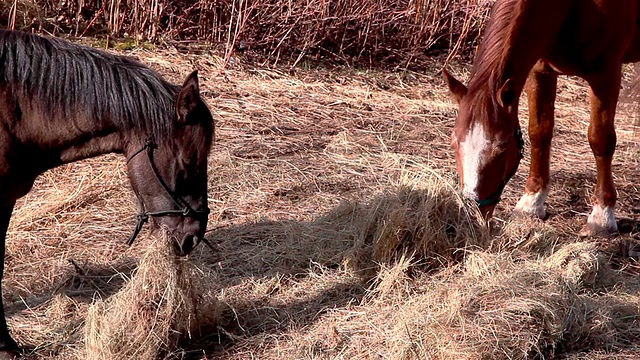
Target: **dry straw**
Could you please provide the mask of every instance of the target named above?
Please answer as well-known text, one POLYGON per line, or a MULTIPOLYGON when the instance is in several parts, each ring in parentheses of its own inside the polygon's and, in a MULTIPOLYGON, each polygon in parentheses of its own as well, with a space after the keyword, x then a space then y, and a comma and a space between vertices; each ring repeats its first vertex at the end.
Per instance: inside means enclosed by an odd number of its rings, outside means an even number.
POLYGON ((85 332, 86 359, 106 360, 117 359, 129 359, 152 360, 165 355, 176 349, 181 341, 190 339, 193 333, 199 335, 201 327, 214 327, 218 314, 217 299, 206 291, 213 285, 195 277, 197 273, 189 261, 176 258, 172 252, 169 237, 164 233, 142 257, 136 273, 118 293, 106 300, 98 300, 89 310, 86 321, 85 332))
POLYGON ((371 291, 362 305, 346 310, 337 311, 296 341, 300 357, 321 358, 458 359, 514 359, 551 358, 556 355, 588 350, 615 352, 624 349, 640 336, 637 323, 640 318, 640 298, 635 287, 612 286, 621 279, 613 273, 597 250, 595 243, 580 242, 561 247, 550 256, 537 259, 516 258, 509 254, 478 251, 469 253, 464 264, 444 269, 435 275, 407 276, 412 263, 405 257, 394 266, 383 266, 371 291), (320 332, 331 334, 322 338, 320 332))
MULTIPOLYGON (((211 158, 209 187, 213 252, 198 247, 190 260, 217 278, 200 280, 201 275, 191 277, 192 289, 198 292, 208 289, 234 310, 233 326, 222 344, 205 339, 198 349, 224 359, 398 359, 533 358, 536 354, 604 359, 618 353, 631 359, 640 339, 638 278, 610 268, 591 242, 569 246, 591 207, 584 203, 594 179, 592 155, 584 135, 587 105, 575 94, 588 92, 580 83, 567 87, 566 79, 560 79, 553 167, 554 186, 547 203, 551 218, 542 224, 506 223, 503 234, 494 239, 489 251, 458 251, 483 238, 444 238, 432 252, 423 234, 427 225, 436 236, 456 234, 444 224, 470 224, 453 190, 432 191, 433 181, 397 181, 408 164, 423 164, 412 168, 414 173, 429 174, 429 167, 445 177, 456 171, 448 140, 455 113, 442 81, 429 74, 397 74, 299 70, 294 76, 282 69, 228 69, 218 76, 219 56, 137 51, 133 53, 178 82, 194 63, 208 77, 202 84, 208 101, 220 119, 219 138, 211 158), (350 258, 371 269, 372 286, 367 291, 352 270, 343 266, 344 253, 364 255, 350 258), (430 218, 421 213, 442 202, 447 210, 442 217, 430 218)), ((39 345, 38 358, 86 359, 82 342, 72 335, 83 323, 91 297, 98 292, 106 302, 95 305, 105 317, 96 321, 116 328, 118 313, 101 311, 118 306, 136 318, 141 296, 155 299, 150 306, 167 305, 168 289, 180 274, 170 259, 158 260, 167 268, 144 270, 145 263, 121 294, 110 296, 123 282, 110 280, 130 276, 130 267, 149 244, 141 243, 129 249, 114 239, 126 240, 136 217, 135 200, 128 188, 123 159, 110 156, 58 168, 40 177, 33 191, 17 205, 9 237, 4 292, 11 330, 19 343, 39 345), (143 274, 159 274, 146 280, 167 283, 147 288, 160 294, 144 293, 143 274), (73 258, 81 269, 77 271, 68 261, 73 258)), ((624 112, 619 112, 618 126, 617 173, 620 195, 619 215, 637 218, 638 192, 637 147, 624 112)), ((157 334, 159 340, 149 346, 151 354, 171 352, 176 340, 166 320, 173 312, 160 306, 153 316, 142 320, 141 334, 157 334)), ((511 210, 524 186, 525 164, 507 188, 496 215, 501 218, 511 210)), ((129 347, 134 337, 129 333, 116 339, 129 347)), ((637 264, 617 259, 631 271, 637 271, 637 264)), ((175 295, 173 305, 187 299, 175 295)))
POLYGON ((492 242, 491 247, 493 251, 512 251, 524 254, 532 254, 548 255, 555 250, 556 245, 560 242, 560 236, 555 228, 549 224, 536 218, 525 216, 514 216, 501 226, 496 237, 492 242))
POLYGON ((357 230, 353 253, 353 265, 365 276, 374 276, 377 270, 376 263, 392 264, 403 258, 414 258, 423 269, 439 268, 463 259, 467 250, 486 248, 489 243, 488 232, 474 207, 468 206, 451 187, 447 182, 433 176, 425 181, 421 181, 421 186, 402 185, 389 190, 369 203, 353 211, 359 212, 354 225, 357 230))

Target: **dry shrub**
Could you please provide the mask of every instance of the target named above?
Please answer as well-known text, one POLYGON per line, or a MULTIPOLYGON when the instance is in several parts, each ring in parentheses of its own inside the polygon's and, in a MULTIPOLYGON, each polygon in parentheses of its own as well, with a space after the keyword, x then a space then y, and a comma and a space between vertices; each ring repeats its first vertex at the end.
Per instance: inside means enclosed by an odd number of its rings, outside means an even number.
POLYGON ((206 282, 196 278, 196 272, 188 260, 176 258, 173 254, 168 235, 163 234, 141 259, 137 271, 130 281, 117 293, 107 300, 101 300, 92 305, 87 316, 85 331, 86 359, 155 359, 174 350, 181 341, 188 339, 203 326, 212 327, 218 316, 219 307, 215 297, 210 290, 211 282, 206 282))
POLYGON ((0 0, 0 23, 7 28, 12 29, 17 27, 24 28, 33 26, 43 19, 40 9, 36 0, 0 0))
POLYGON ((412 58, 419 57, 431 50, 447 50, 460 47, 465 50, 471 50, 488 15, 492 1, 473 1, 429 0, 407 1, 390 0, 378 1, 324 0, 317 2, 302 1, 288 2, 284 7, 280 0, 250 2, 243 8, 237 8, 243 13, 231 21, 241 25, 233 31, 236 45, 241 41, 251 47, 262 49, 279 58, 283 55, 292 55, 295 60, 308 53, 342 60, 346 57, 364 60, 368 64, 379 61, 408 64, 412 58))
MULTIPOLYGON (((378 61, 408 64, 415 58, 424 56, 428 52, 447 50, 471 52, 489 13, 492 0, 420 0, 416 1, 396 0, 373 1, 349 0, 295 1, 271 0, 266 1, 244 0, 225 0, 212 2, 203 0, 157 1, 83 0, 48 0, 43 2, 25 1, 19 2, 33 4, 41 15, 37 22, 31 17, 17 20, 16 28, 43 27, 53 32, 79 35, 106 32, 113 36, 128 36, 138 40, 166 40, 177 39, 203 40, 225 44, 227 57, 234 51, 256 50, 271 57, 276 61, 286 59, 296 63, 305 55, 327 56, 333 59, 355 58, 369 65, 378 61)), ((14 1, 0 2, 0 12, 10 8, 14 1)))
POLYGON ((409 259, 404 258, 392 267, 383 267, 370 294, 361 305, 333 313, 297 341, 301 356, 320 359, 340 356, 346 358, 437 359, 519 359, 544 358, 580 352, 596 351, 608 353, 622 351, 640 339, 640 299, 637 288, 623 288, 617 277, 596 251, 596 244, 579 242, 561 247, 550 256, 537 259, 516 258, 510 253, 494 253, 479 251, 469 253, 464 264, 444 269, 435 275, 405 276, 411 265, 409 259), (332 336, 320 336, 319 332, 330 328, 332 336))
POLYGON ((364 275, 369 277, 373 275, 379 263, 392 264, 404 257, 414 258, 420 267, 428 269, 438 268, 460 260, 468 249, 485 248, 489 242, 488 234, 478 213, 464 203, 456 192, 446 183, 436 178, 424 183, 423 189, 410 186, 402 186, 387 192, 359 209, 359 215, 354 218, 357 231, 353 255, 353 265, 364 275))

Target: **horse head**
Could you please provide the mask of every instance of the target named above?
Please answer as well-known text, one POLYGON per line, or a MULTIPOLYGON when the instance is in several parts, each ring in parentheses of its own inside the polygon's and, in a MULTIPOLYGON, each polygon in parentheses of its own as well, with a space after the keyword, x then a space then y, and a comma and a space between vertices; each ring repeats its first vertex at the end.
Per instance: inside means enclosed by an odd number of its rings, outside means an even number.
POLYGON ((164 228, 170 233, 176 255, 183 256, 189 254, 204 238, 209 210, 207 203, 207 160, 214 134, 214 121, 208 108, 200 96, 197 72, 195 71, 186 78, 175 99, 175 111, 170 133, 163 139, 153 139, 143 138, 131 139, 125 153, 128 159, 128 174, 134 190, 141 204, 142 211, 138 217, 138 227, 129 242, 133 242, 143 223, 150 220, 154 226, 164 228))
POLYGON ((523 155, 523 140, 517 116, 518 93, 514 90, 511 80, 505 81, 495 93, 488 93, 488 86, 469 89, 445 70, 443 72, 447 84, 454 98, 459 103, 459 110, 451 137, 451 143, 455 153, 456 165, 461 183, 464 197, 475 201, 485 218, 490 218, 506 184, 515 173, 523 155))

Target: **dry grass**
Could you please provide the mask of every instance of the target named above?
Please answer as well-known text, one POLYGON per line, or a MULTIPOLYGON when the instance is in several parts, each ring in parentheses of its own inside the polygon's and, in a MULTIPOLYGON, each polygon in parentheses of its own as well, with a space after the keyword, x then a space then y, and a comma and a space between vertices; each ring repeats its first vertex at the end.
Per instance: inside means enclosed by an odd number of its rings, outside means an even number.
POLYGON ((617 280, 592 243, 574 243, 562 247, 549 257, 534 259, 517 259, 505 253, 471 252, 464 263, 432 275, 424 274, 415 278, 407 276, 408 259, 380 272, 377 282, 361 304, 331 312, 301 335, 292 339, 290 348, 284 349, 295 352, 292 358, 335 359, 366 359, 377 358, 400 359, 513 359, 548 358, 587 348, 611 352, 624 349, 639 338, 640 300, 637 281, 629 287, 611 287, 617 280))
POLYGON ((352 257, 350 264, 365 277, 374 277, 378 271, 377 264, 393 264, 400 259, 411 258, 419 259, 420 267, 425 270, 440 268, 461 260, 469 249, 486 249, 490 239, 479 214, 466 206, 451 185, 431 178, 430 181, 390 189, 362 209, 356 209, 358 222, 354 224, 357 230, 352 257))
MULTIPOLYGON (((106 156, 61 167, 40 176, 33 191, 18 204, 9 232, 4 289, 8 321, 19 343, 36 346, 33 353, 41 359, 84 359, 86 352, 83 336, 90 307, 105 309, 145 289, 139 282, 158 285, 147 294, 159 301, 162 290, 181 280, 204 283, 198 290, 210 294, 217 323, 182 347, 167 335, 167 323, 175 320, 168 309, 157 328, 169 358, 273 359, 466 358, 526 358, 535 354, 581 358, 633 358, 639 355, 638 263, 618 256, 617 243, 638 246, 640 196, 637 160, 640 153, 629 110, 622 106, 618 122, 619 145, 615 163, 615 178, 620 194, 621 236, 614 241, 578 241, 576 233, 585 220, 595 169, 586 138, 586 90, 583 83, 569 78, 560 81, 552 169, 553 186, 548 203, 550 218, 543 223, 508 218, 524 184, 527 157, 503 196, 490 243, 473 216, 458 199, 449 136, 456 110, 438 73, 441 63, 427 63, 427 73, 362 71, 350 68, 326 70, 261 67, 240 63, 225 67, 224 53, 191 55, 138 50, 131 52, 178 84, 193 67, 200 69, 202 90, 218 121, 217 141, 210 159, 210 240, 216 251, 199 246, 189 258, 191 277, 178 277, 179 269, 159 251, 147 255, 152 243, 141 241, 128 248, 123 243, 133 228, 136 209, 121 157, 106 156), (145 277, 149 270, 169 276, 145 277), (166 266, 153 267, 158 260, 166 266)), ((148 316, 138 332, 150 334, 148 316)), ((127 323, 103 319, 113 326, 127 323)))

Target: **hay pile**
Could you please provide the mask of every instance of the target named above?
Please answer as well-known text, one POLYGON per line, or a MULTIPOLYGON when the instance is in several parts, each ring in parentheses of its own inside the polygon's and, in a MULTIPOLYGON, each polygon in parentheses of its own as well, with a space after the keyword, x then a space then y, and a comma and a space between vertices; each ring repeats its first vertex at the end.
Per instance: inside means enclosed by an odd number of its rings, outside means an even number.
POLYGON ((362 274, 369 277, 374 276, 378 268, 377 264, 393 264, 404 258, 418 259, 416 264, 425 269, 440 268, 462 259, 469 249, 485 249, 489 243, 489 234, 480 216, 474 207, 468 206, 451 187, 448 183, 434 177, 422 182, 420 187, 404 185, 391 189, 369 203, 354 210, 359 216, 354 216, 357 233, 353 249, 352 264, 362 274))
MULTIPOLYGON (((222 60, 215 54, 186 55, 173 52, 156 53, 140 50, 134 53, 177 82, 185 68, 196 66, 210 76, 202 84, 207 100, 221 120, 220 139, 210 158, 209 189, 213 252, 197 249, 189 261, 218 277, 203 284, 220 289, 218 299, 234 311, 233 326, 221 325, 233 336, 199 340, 187 350, 222 359, 357 359, 414 357, 451 358, 492 358, 492 348, 517 358, 531 348, 549 348, 557 357, 610 359, 612 353, 637 359, 638 327, 638 277, 611 273, 611 287, 601 262, 593 260, 594 251, 574 252, 562 267, 565 257, 549 260, 566 243, 573 242, 591 207, 585 202, 593 187, 593 158, 584 137, 583 113, 588 115, 588 100, 559 80, 558 129, 553 174, 555 187, 548 201, 550 218, 531 232, 524 224, 508 223, 511 233, 492 240, 490 253, 474 252, 459 263, 437 255, 429 272, 421 271, 411 248, 413 239, 389 236, 397 251, 376 251, 393 256, 389 262, 368 260, 363 255, 376 253, 373 234, 390 223, 391 213, 411 215, 416 208, 406 205, 434 200, 425 195, 430 182, 397 184, 406 170, 454 179, 455 167, 448 139, 456 110, 439 75, 432 71, 422 74, 298 69, 293 75, 283 68, 226 69, 224 75, 215 75, 222 60), (372 288, 343 264, 343 255, 351 249, 358 239, 362 265, 374 267, 372 288), (394 193, 403 187, 410 189, 402 197, 394 193), (564 308, 573 301, 575 305, 569 316, 564 308), (375 213, 386 225, 371 222, 375 213), (551 337, 540 328, 554 329, 551 337), (576 261, 575 254, 586 255, 582 261, 576 261), (444 261, 452 267, 437 267, 444 261), (338 206, 351 201, 353 207, 338 206), (505 329, 513 324, 513 335, 505 329), (605 334, 612 340, 602 344, 605 334), (529 320, 532 328, 522 327, 529 320)), ((16 208, 7 245, 4 293, 11 330, 19 343, 36 345, 38 359, 87 359, 80 336, 91 299, 99 295, 109 304, 136 264, 147 244, 128 248, 120 242, 128 237, 134 222, 137 204, 128 184, 122 157, 108 156, 58 168, 39 177, 35 188, 16 208), (74 259, 83 271, 76 271, 68 259, 74 259)), ((637 219, 640 177, 634 166, 620 166, 617 170, 620 193, 620 215, 637 219)), ((633 137, 632 118, 622 117, 618 123, 617 163, 632 164, 638 159, 637 137, 633 137)), ((508 188, 496 216, 506 215, 516 203, 526 180, 527 157, 508 188)), ((408 233, 417 216, 399 223, 400 233, 408 233)))
POLYGON ((177 348, 181 341, 197 336, 201 327, 214 325, 218 315, 217 300, 210 290, 211 282, 204 283, 202 278, 197 278, 195 269, 188 260, 174 257, 168 234, 162 234, 142 257, 137 271, 130 281, 117 293, 109 299, 97 301, 89 310, 85 328, 86 359, 154 359, 164 356, 177 348))
POLYGON ((515 258, 508 253, 472 252, 464 264, 445 269, 436 275, 406 276, 412 262, 405 258, 393 267, 383 267, 372 290, 361 305, 337 311, 328 316, 293 345, 300 350, 295 357, 316 358, 332 358, 338 355, 345 358, 431 359, 519 359, 546 358, 578 352, 596 351, 610 353, 625 350, 640 339, 640 298, 637 286, 626 288, 599 254, 594 243, 574 243, 562 247, 550 256, 537 259, 515 258), (332 335, 323 337, 320 333, 332 335))
POLYGON ((500 224, 496 236, 492 242, 491 249, 496 252, 517 252, 523 255, 532 253, 547 256, 551 254, 561 241, 561 236, 556 228, 544 221, 535 218, 524 216, 514 216, 504 223, 500 224))

